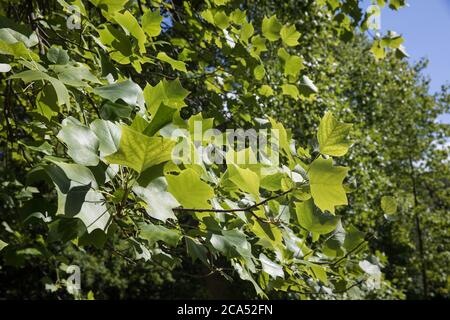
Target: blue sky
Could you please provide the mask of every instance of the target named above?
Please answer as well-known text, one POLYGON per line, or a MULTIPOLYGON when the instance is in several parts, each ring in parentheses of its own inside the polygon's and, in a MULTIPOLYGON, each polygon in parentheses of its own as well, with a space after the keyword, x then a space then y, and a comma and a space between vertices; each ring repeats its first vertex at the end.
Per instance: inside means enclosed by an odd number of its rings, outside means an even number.
MULTIPOLYGON (((431 80, 430 92, 438 91, 441 85, 446 83, 450 83, 450 0, 407 0, 409 6, 398 11, 393 11, 387 7, 382 10, 381 19, 381 28, 384 33, 389 30, 393 30, 403 35, 405 40, 404 45, 410 57, 411 62, 417 61, 423 57, 429 58, 429 63, 425 73, 431 80)), ((450 123, 450 116, 448 114, 439 118, 440 122, 450 123)), ((372 1, 365 1, 365 4, 370 5, 372 1)))

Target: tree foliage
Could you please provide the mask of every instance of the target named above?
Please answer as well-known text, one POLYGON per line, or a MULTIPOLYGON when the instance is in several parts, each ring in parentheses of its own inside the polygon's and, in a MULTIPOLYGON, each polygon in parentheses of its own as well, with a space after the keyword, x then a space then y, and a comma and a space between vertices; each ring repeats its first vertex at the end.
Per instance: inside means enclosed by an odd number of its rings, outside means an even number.
MULTIPOLYGON (((308 11, 307 23, 293 16, 295 2, 262 1, 251 5, 233 1, 130 1, 82 0, 38 2, 1 3, 0 61, 9 67, 1 75, 2 101, 3 210, 0 248, 7 274, 33 264, 47 264, 48 275, 42 275, 42 287, 53 293, 63 287, 77 298, 104 294, 94 281, 89 280, 89 290, 73 290, 58 272, 77 262, 89 274, 93 264, 81 262, 80 255, 96 255, 115 266, 112 274, 125 265, 159 271, 151 276, 165 282, 187 265, 193 270, 201 269, 208 276, 240 281, 247 296, 305 298, 364 297, 383 286, 391 298, 403 295, 381 277, 384 254, 367 249, 369 242, 374 249, 388 233, 377 234, 378 217, 391 222, 397 211, 414 217, 416 229, 421 230, 420 212, 434 208, 445 224, 448 195, 433 195, 429 205, 422 199, 420 184, 448 184, 448 180, 435 179, 438 172, 445 172, 445 151, 429 145, 447 134, 432 121, 449 103, 444 93, 439 104, 416 85, 416 74, 401 60, 405 55, 401 37, 391 32, 369 43, 359 34, 371 28, 368 22, 377 10, 363 13, 357 1, 298 1, 308 11), (255 163, 237 161, 238 157, 262 159, 260 154, 248 145, 223 148, 221 140, 195 134, 200 123, 203 131, 220 128, 217 138, 227 129, 278 129, 279 162, 269 157, 255 163), (399 103, 418 110, 405 116, 397 111, 394 118, 385 110, 399 103), (359 63, 347 62, 345 70, 333 78, 337 62, 345 54, 359 63), (397 75, 378 75, 383 65, 406 69, 397 75), (204 150, 210 148, 225 160, 220 164, 204 158, 204 150), (190 150, 175 160, 173 153, 180 144, 190 150), (373 85, 384 95, 366 94, 373 85), (366 71, 375 77, 360 81, 366 71), (354 189, 351 176, 356 177, 359 185, 354 189), (395 150, 407 138, 407 147, 395 150), (418 162, 425 159, 429 162, 421 167, 418 162), (354 142, 356 151, 348 151, 354 142), (410 197, 413 184, 413 205, 410 197)), ((426 277, 428 258, 422 247, 420 259, 426 277)), ((389 1, 389 7, 395 11, 405 4, 401 1, 389 1)), ((390 227, 408 231, 409 220, 390 227)), ((125 286, 110 275, 109 286, 125 286)), ((437 185, 428 192, 443 192, 437 185)), ((140 276, 129 272, 131 282, 140 276)), ((441 275, 431 281, 442 282, 441 275)))

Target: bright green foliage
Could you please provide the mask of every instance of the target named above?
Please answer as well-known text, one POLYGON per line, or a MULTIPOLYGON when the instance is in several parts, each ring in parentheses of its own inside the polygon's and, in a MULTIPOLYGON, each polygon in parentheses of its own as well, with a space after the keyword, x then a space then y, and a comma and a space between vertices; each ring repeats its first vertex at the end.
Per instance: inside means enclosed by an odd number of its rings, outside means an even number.
POLYGON ((164 52, 159 52, 156 58, 167 63, 169 63, 174 70, 178 70, 180 71, 187 72, 186 67, 184 62, 176 60, 170 57, 164 52))
POLYGON ((312 200, 310 199, 304 202, 296 204, 296 208, 297 218, 300 225, 307 230, 313 233, 320 234, 326 234, 332 232, 336 228, 339 218, 328 213, 322 213, 315 208, 312 200))
POLYGON ((288 46, 295 46, 299 44, 298 41, 300 34, 296 29, 294 25, 286 25, 284 26, 283 26, 280 32, 280 35, 283 42, 285 44, 288 46))
POLYGON ((278 50, 278 55, 284 62, 284 73, 287 75, 291 75, 296 78, 301 70, 304 68, 302 58, 293 55, 289 55, 285 49, 283 48, 282 48, 278 50))
POLYGON ((348 172, 349 168, 338 166, 333 166, 333 161, 331 158, 325 159, 321 156, 313 161, 309 168, 308 174, 310 182, 311 192, 315 204, 323 211, 335 212, 335 207, 339 205, 347 205, 347 197, 344 189, 342 183, 348 172))
POLYGON ((4 249, 8 244, 0 239, 0 251, 4 249))
POLYGON ((159 10, 157 11, 153 11, 149 10, 143 15, 142 20, 142 27, 145 32, 151 37, 155 37, 159 35, 161 31, 161 23, 163 18, 160 14, 159 10))
POLYGON ((265 37, 270 41, 275 41, 279 39, 280 37, 280 33, 282 26, 278 20, 276 16, 272 16, 269 18, 265 17, 263 20, 262 25, 262 32, 264 36, 265 37))
POLYGON ((177 231, 169 229, 159 225, 149 224, 145 224, 141 226, 139 236, 140 237, 148 241, 150 245, 158 241, 162 241, 173 247, 176 247, 182 236, 177 231))
POLYGON ((171 152, 174 145, 173 141, 160 137, 149 137, 139 132, 134 130, 127 126, 123 126, 118 151, 106 157, 106 160, 110 163, 124 165, 135 170, 136 172, 141 173, 148 168, 171 159, 171 152))
POLYGON ((284 84, 281 86, 283 94, 291 97, 296 100, 299 99, 300 95, 298 88, 294 85, 290 84, 284 84))
POLYGON ((170 218, 176 220, 175 214, 172 209, 177 207, 180 205, 171 193, 167 192, 167 183, 164 178, 160 177, 155 179, 148 184, 145 188, 140 186, 136 186, 132 189, 138 197, 142 199, 146 204, 145 209, 150 217, 160 220, 165 221, 170 218))
POLYGON ((171 81, 167 81, 164 79, 155 86, 153 87, 148 83, 144 90, 144 95, 145 101, 147 108, 151 115, 155 115, 161 103, 163 103, 172 108, 180 109, 187 104, 185 104, 184 99, 188 96, 189 92, 182 87, 178 79, 171 81))
POLYGON ((381 207, 384 212, 388 215, 392 215, 396 213, 397 211, 397 203, 395 198, 390 196, 385 196, 381 198, 381 207))
MULTIPOLYGON (((245 8, 230 1, 207 1, 193 2, 79 0, 51 2, 55 12, 39 9, 38 17, 24 32, 22 27, 0 28, 1 71, 9 74, 1 79, 6 118, 1 121, 7 167, 18 169, 0 186, 11 216, 0 241, 1 255, 9 266, 21 266, 43 255, 60 268, 67 263, 66 253, 88 257, 96 250, 105 256, 118 255, 127 271, 133 263, 162 270, 172 275, 192 262, 192 268, 203 268, 227 279, 247 281, 253 290, 247 296, 305 298, 325 296, 332 298, 353 288, 369 286, 361 283, 366 277, 380 276, 378 265, 364 252, 365 234, 335 214, 336 207, 347 205, 347 194, 352 189, 342 184, 350 168, 333 165, 335 158, 346 154, 351 143, 346 139, 351 125, 339 122, 329 111, 324 114, 322 103, 337 104, 328 96, 335 88, 322 85, 334 71, 315 72, 315 68, 334 63, 305 50, 312 35, 299 20, 285 21, 285 14, 265 16, 263 10, 245 8), (258 153, 258 162, 252 164, 231 160, 236 155, 256 156, 256 152, 235 146, 225 149, 220 142, 196 137, 195 126, 202 124, 202 135, 209 129, 239 129, 277 130, 280 156, 274 161, 258 153), (80 5, 81 30, 70 28, 64 19, 71 3, 80 5), (174 153, 180 144, 189 148, 183 159, 201 158, 200 162, 175 161, 174 153), (217 149, 227 162, 207 161, 204 150, 217 149), (308 139, 297 139, 304 131, 309 134, 308 139), (306 125, 294 126, 301 119, 308 121, 306 125), (292 113, 300 105, 307 108, 292 113), (313 140, 317 135, 318 149, 313 140)), ((365 27, 353 2, 327 1, 327 5, 311 4, 311 10, 324 19, 333 19, 326 25, 341 38, 352 37, 356 26, 365 27)), ((393 33, 376 40, 378 59, 400 49, 402 40, 393 33)), ((39 6, 20 5, 35 16, 39 6)), ((50 291, 60 288, 44 279, 50 291)), ((362 215, 368 210, 359 207, 355 215, 362 215)), ((78 299, 82 294, 68 292, 78 299)), ((137 283, 146 275, 139 273, 137 283)), ((285 6, 271 6, 279 10, 285 6)))
POLYGON ((214 195, 213 189, 208 184, 201 180, 199 174, 192 169, 187 169, 182 171, 179 175, 168 175, 166 176, 168 184, 168 190, 184 207, 197 209, 200 208, 210 208, 211 206, 208 202, 214 195), (192 193, 186 193, 185 190, 192 190, 192 193))
POLYGON ((325 155, 336 156, 338 157, 346 154, 351 144, 347 137, 351 130, 352 124, 341 123, 336 120, 331 113, 332 112, 327 112, 321 120, 318 131, 317 137, 319 144, 319 149, 321 153, 325 155))
POLYGON ((228 175, 228 179, 236 185, 240 189, 245 192, 252 194, 258 201, 259 198, 259 189, 260 183, 258 175, 249 169, 244 169, 237 166, 233 164, 229 164, 227 171, 228 175))

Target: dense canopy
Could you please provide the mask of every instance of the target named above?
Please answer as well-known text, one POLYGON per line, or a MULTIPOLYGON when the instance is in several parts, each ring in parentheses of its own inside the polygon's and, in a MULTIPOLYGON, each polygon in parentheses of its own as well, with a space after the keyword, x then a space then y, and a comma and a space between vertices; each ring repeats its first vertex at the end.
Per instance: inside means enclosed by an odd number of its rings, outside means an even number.
POLYGON ((1 159, 0 298, 230 298, 363 299, 448 298, 450 178, 448 138, 450 126, 436 122, 438 116, 449 111, 450 96, 446 87, 436 94, 429 94, 428 81, 421 73, 427 62, 411 65, 401 36, 393 31, 380 35, 376 21, 382 7, 401 11, 404 0, 376 0, 368 9, 358 0, 265 0, 251 1, 217 0, 168 1, 160 0, 58 0, 6 1, 0 2, 1 159), (73 278, 79 272, 81 287, 73 278))

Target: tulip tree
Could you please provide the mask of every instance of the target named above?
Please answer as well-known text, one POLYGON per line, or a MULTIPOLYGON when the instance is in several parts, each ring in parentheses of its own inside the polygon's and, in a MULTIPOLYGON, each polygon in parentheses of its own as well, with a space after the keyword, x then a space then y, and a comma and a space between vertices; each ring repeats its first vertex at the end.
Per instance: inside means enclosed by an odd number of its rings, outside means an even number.
MULTIPOLYGON (((3 110, 1 139, 5 166, 21 166, 24 172, 15 183, 21 195, 21 204, 17 209, 23 230, 12 230, 6 222, 8 234, 0 240, 0 250, 7 265, 22 265, 31 256, 59 257, 49 244, 73 245, 80 250, 107 248, 128 261, 140 260, 174 270, 187 258, 228 279, 239 279, 251 283, 258 297, 266 298, 276 291, 300 298, 341 295, 355 287, 369 290, 381 275, 379 267, 365 259, 364 250, 372 237, 341 221, 337 208, 348 205, 348 168, 338 164, 351 148, 351 126, 327 111, 311 130, 316 141, 309 145, 304 141, 295 141, 292 133, 274 115, 264 112, 271 100, 288 99, 294 103, 313 100, 320 92, 305 69, 306 59, 295 54, 294 48, 303 44, 294 23, 282 23, 277 15, 267 15, 257 25, 237 1, 190 1, 58 0, 46 5, 41 1, 3 2, 0 33, 1 82, 3 110), (249 146, 225 148, 214 140, 195 136, 197 123, 204 129, 249 129, 252 120, 252 128, 263 132, 277 130, 278 159, 268 158, 252 163, 236 161, 236 157, 253 158, 260 156, 249 146), (223 162, 205 161, 203 151, 209 147, 222 155, 223 162), (174 151, 181 144, 188 147, 191 158, 174 159, 174 151), (241 113, 242 108, 260 110, 261 117, 251 120, 251 114, 241 113), (266 72, 266 63, 275 61, 279 69, 276 75, 266 72), (37 225, 39 232, 27 233, 27 225, 37 225), (6 18, 13 10, 23 10, 14 14, 23 20, 6 18), (188 161, 199 157, 204 161, 188 161)), ((361 14, 357 1, 318 1, 320 10, 334 19, 336 33, 341 36, 367 30, 370 13, 361 14)), ((400 36, 389 34, 375 41, 368 53, 380 59, 390 50, 402 53, 400 36)), ((395 198, 385 198, 381 204, 388 216, 396 210, 395 198)), ((390 1, 390 7, 401 8, 403 1, 390 1)))

